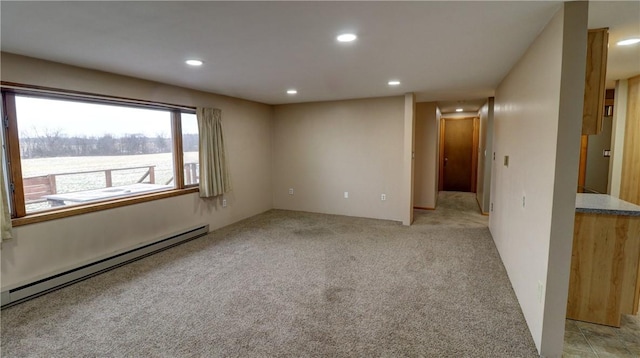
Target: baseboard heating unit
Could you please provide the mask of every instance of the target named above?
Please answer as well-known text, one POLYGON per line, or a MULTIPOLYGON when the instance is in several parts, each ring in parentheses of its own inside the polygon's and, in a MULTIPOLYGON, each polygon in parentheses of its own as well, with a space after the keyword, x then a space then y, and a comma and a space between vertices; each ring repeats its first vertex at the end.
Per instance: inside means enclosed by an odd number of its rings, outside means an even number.
POLYGON ((180 232, 158 240, 96 261, 14 288, 9 289, 1 292, 1 304, 2 308, 7 307, 72 284, 140 259, 205 235, 209 232, 209 225, 201 225, 184 230, 180 232))

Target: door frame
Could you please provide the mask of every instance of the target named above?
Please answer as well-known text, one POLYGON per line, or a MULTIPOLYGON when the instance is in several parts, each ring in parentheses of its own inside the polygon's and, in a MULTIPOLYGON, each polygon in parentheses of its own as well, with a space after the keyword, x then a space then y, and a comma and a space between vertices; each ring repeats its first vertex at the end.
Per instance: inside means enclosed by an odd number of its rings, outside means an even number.
POLYGON ((477 176, 479 136, 479 117, 470 117, 450 118, 444 117, 440 118, 439 149, 439 163, 438 190, 442 192, 444 184, 444 168, 445 128, 447 120, 473 120, 472 148, 471 187, 471 192, 477 193, 477 176))

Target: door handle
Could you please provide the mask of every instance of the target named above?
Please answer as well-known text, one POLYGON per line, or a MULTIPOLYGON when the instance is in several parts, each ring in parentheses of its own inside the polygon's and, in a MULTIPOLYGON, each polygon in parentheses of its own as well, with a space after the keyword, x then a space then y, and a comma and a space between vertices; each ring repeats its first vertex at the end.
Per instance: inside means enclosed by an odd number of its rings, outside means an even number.
POLYGON ((446 156, 444 159, 444 166, 446 166, 448 161, 448 159, 446 156))

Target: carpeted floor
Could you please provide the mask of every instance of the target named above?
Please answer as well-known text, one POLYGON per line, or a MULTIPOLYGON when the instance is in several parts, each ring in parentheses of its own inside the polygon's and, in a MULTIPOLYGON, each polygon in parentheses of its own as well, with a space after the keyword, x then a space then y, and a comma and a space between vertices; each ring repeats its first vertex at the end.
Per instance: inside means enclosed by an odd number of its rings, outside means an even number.
POLYGON ((4 357, 538 357, 537 352, 486 225, 487 219, 479 214, 473 193, 440 193, 438 211, 416 211, 415 225, 406 227, 394 222, 318 214, 273 210, 216 231, 204 237, 2 311, 1 348, 4 357))

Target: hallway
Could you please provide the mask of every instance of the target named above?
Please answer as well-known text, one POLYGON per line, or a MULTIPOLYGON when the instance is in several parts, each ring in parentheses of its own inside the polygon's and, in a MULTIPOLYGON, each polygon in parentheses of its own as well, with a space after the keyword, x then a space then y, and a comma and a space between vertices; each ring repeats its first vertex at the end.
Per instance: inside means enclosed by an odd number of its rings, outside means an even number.
MULTIPOLYGON (((624 315, 622 321, 622 326, 617 328, 566 319, 565 334, 565 343, 563 351, 563 357, 572 358, 619 357, 623 358, 640 357, 640 316, 624 315)), ((431 225, 454 228, 473 228, 488 227, 488 217, 480 214, 474 193, 458 192, 444 192, 439 192, 437 210, 415 210, 414 226, 431 225)))
POLYGON ((438 196, 437 205, 435 210, 428 210, 418 209, 414 210, 414 226, 431 225, 437 225, 460 228, 488 228, 488 216, 481 215, 476 199, 476 194, 468 192, 439 191, 438 196))

